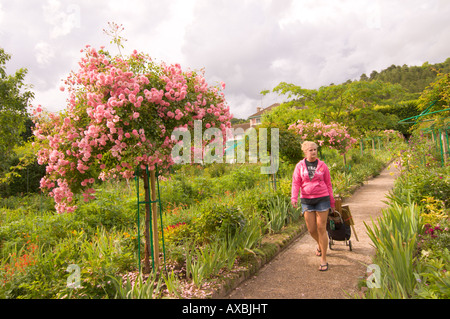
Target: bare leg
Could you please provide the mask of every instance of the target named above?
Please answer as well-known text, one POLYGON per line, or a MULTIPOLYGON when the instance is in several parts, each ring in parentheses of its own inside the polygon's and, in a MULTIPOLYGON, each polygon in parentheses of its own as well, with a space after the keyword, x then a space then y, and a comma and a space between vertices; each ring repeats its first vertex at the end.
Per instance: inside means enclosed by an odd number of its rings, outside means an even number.
MULTIPOLYGON (((317 229, 316 211, 306 211, 304 214, 306 225, 309 232, 311 236, 315 239, 319 246, 319 237, 317 229)), ((320 250, 320 245, 319 248, 320 250)))
POLYGON ((326 256, 328 245, 328 237, 326 229, 326 225, 328 217, 328 209, 327 211, 317 212, 316 213, 317 217, 316 221, 317 225, 318 241, 320 249, 322 253, 321 258, 321 265, 326 265, 327 263, 326 256))

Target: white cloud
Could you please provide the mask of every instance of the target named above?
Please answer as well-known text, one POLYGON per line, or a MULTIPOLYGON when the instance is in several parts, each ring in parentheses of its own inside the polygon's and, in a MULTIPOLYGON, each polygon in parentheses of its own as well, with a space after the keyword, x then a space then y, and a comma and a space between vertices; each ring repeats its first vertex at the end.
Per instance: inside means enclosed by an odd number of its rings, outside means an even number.
POLYGON ((47 0, 47 3, 43 5, 43 11, 44 21, 48 23, 52 28, 50 32, 50 38, 54 39, 59 37, 68 35, 75 28, 79 28, 81 24, 81 9, 79 5, 73 4, 69 4, 63 7, 60 1, 56 0, 47 0))
POLYGON ((283 29, 289 28, 293 24, 298 24, 311 25, 319 27, 325 25, 334 25, 339 24, 351 17, 352 19, 356 18, 362 21, 367 27, 376 28, 380 28, 380 1, 370 1, 370 2, 358 0, 333 1, 321 0, 304 0, 302 1, 294 1, 290 7, 279 21, 280 27, 283 29))
POLYGON ((0 25, 3 23, 5 14, 2 7, 2 5, 0 2, 0 25))
POLYGON ((36 44, 35 49, 35 54, 36 60, 38 63, 40 67, 46 67, 50 65, 50 63, 55 56, 55 53, 51 45, 45 42, 40 42, 36 44))
MULTIPOLYGON (((139 38, 145 38, 148 43, 146 47, 150 50, 150 54, 158 59, 163 59, 168 63, 177 63, 184 64, 183 55, 181 49, 185 39, 186 29, 193 19, 193 12, 195 5, 195 1, 181 0, 167 2, 165 9, 164 18, 154 27, 148 30, 148 32, 143 32, 139 38)), ((160 14, 156 12, 150 12, 150 16, 160 14)))

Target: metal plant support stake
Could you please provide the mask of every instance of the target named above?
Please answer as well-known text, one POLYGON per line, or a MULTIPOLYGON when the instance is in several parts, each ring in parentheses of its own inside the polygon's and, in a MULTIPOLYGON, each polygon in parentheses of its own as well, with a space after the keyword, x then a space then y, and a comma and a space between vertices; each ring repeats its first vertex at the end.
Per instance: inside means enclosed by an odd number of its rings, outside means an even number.
POLYGON ((268 178, 269 190, 274 190, 276 193, 277 189, 277 180, 276 173, 272 174, 268 174, 268 178))
MULTIPOLYGON (((431 132, 432 136, 432 141, 435 142, 437 150, 440 152, 441 160, 441 166, 445 166, 449 156, 449 145, 448 132, 449 128, 448 123, 443 127, 439 128, 434 127, 434 124, 430 127, 426 129, 422 129, 423 132, 427 133, 431 132)), ((421 113, 418 115, 404 119, 397 123, 403 124, 410 123, 415 124, 419 122, 427 122, 434 121, 434 119, 430 119, 426 120, 421 118, 434 114, 444 112, 449 112, 450 108, 435 111, 431 111, 437 101, 437 100, 430 102, 429 106, 421 113)))
POLYGON ((144 271, 149 272, 149 262, 148 260, 151 256, 152 262, 152 269, 155 270, 159 267, 159 236, 157 219, 158 215, 156 206, 159 205, 159 215, 163 249, 164 265, 166 260, 164 237, 164 233, 160 195, 157 166, 155 164, 155 170, 149 170, 147 165, 142 174, 145 193, 145 199, 141 202, 139 192, 139 180, 141 176, 141 171, 138 166, 136 170, 135 175, 137 198, 137 217, 138 237, 137 235, 138 247, 139 271, 141 273, 141 251, 140 228, 140 204, 146 204, 145 217, 145 232, 144 234, 146 243, 145 248, 145 260, 144 271))

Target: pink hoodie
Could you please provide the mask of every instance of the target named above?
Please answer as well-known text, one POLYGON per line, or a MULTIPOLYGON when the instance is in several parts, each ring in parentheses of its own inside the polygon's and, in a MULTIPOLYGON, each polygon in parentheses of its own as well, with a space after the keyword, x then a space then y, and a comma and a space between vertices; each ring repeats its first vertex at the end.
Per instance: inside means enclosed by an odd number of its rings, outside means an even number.
POLYGON ((327 196, 330 196, 330 201, 331 207, 334 211, 335 206, 335 202, 332 189, 330 173, 328 168, 324 162, 318 159, 318 163, 314 177, 310 181, 305 161, 307 159, 302 159, 296 166, 294 170, 292 182, 291 199, 292 204, 297 203, 298 199, 299 190, 301 190, 301 198, 315 198, 327 196))

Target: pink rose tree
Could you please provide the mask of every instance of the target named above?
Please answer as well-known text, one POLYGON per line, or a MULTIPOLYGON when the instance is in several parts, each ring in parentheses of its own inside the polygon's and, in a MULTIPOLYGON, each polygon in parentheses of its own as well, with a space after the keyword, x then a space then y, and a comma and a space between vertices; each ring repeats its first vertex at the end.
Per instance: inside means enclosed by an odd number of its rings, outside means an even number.
POLYGON ((316 142, 319 146, 323 146, 338 150, 339 154, 343 155, 345 164, 345 155, 348 151, 357 141, 356 139, 350 136, 345 126, 337 123, 324 124, 324 123, 317 119, 313 122, 306 122, 299 120, 295 123, 290 125, 288 129, 293 131, 300 135, 303 141, 307 140, 316 142))
MULTIPOLYGON (((178 141, 170 138, 175 129, 192 130, 195 122, 201 121, 203 127, 216 127, 225 132, 231 125, 229 121, 232 117, 223 94, 224 85, 213 87, 207 84, 202 73, 182 70, 179 64, 169 65, 162 63, 155 63, 149 56, 135 51, 128 57, 117 56, 113 57, 107 52, 86 46, 83 57, 79 63, 80 69, 76 72, 71 72, 61 90, 68 90, 67 108, 58 114, 44 113, 40 106, 34 109, 35 119, 35 134, 39 149, 37 156, 39 164, 46 165, 46 175, 41 181, 41 188, 48 191, 55 201, 57 213, 74 212, 76 207, 73 195, 81 191, 85 201, 95 198, 94 183, 98 180, 105 180, 113 178, 133 179, 137 167, 144 171, 146 167, 154 174, 155 166, 164 169, 174 164, 170 151, 178 141)), ((147 174, 142 174, 145 186, 147 174)), ((151 197, 146 187, 146 199, 151 197)))

